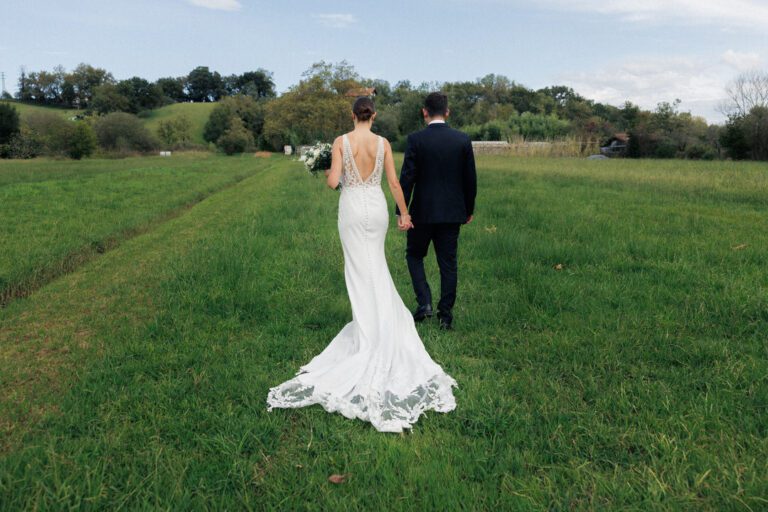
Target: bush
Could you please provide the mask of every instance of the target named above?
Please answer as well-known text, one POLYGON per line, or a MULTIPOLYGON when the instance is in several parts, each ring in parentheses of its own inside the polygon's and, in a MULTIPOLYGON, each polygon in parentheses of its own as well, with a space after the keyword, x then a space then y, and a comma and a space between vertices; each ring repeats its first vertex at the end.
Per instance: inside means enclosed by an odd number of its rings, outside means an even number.
POLYGON ((33 158, 41 154, 42 144, 35 133, 24 127, 12 137, 8 143, 0 146, 0 157, 4 158, 27 159, 33 158))
POLYGON ((78 160, 92 155, 96 148, 97 144, 96 136, 91 126, 83 122, 78 122, 71 132, 68 147, 68 155, 72 158, 78 160))
POLYGON ((191 122, 187 116, 182 115, 172 119, 160 121, 157 131, 158 138, 167 146, 172 147, 184 146, 190 143, 191 137, 191 122))
POLYGON ((467 125, 461 129, 469 136, 471 140, 480 141, 507 141, 513 132, 507 124, 495 120, 479 125, 467 125))
POLYGON ((716 154, 713 148, 707 145, 699 143, 695 143, 687 148, 685 155, 687 159, 700 160, 713 160, 716 158, 716 154))
POLYGON ((516 115, 511 117, 508 123, 513 132, 520 135, 527 140, 552 140, 564 137, 570 133, 571 129, 571 125, 569 121, 560 119, 554 115, 543 115, 526 112, 521 115, 516 115))
POLYGON ((20 120, 19 115, 15 107, 6 103, 0 103, 0 145, 8 143, 20 130, 20 120))
POLYGON ((117 112, 106 115, 95 122, 95 131, 98 143, 103 149, 110 151, 130 152, 132 151, 147 152, 157 148, 158 144, 152 135, 135 115, 117 112))
POLYGON ((391 142, 396 141, 400 135, 398 127, 399 123, 398 109, 389 106, 385 106, 377 109, 377 114, 372 129, 373 132, 382 136, 391 142))
POLYGON ((36 135, 41 145, 40 153, 49 156, 64 156, 68 154, 69 146, 75 126, 74 123, 65 119, 59 114, 52 112, 31 112, 25 119, 25 123, 28 129, 36 135))
POLYGON ((217 142, 229 128, 231 123, 231 118, 235 116, 241 119, 246 129, 251 132, 254 141, 260 141, 264 124, 264 109, 262 104, 247 96, 240 95, 227 97, 218 103, 211 113, 204 129, 204 139, 209 142, 217 142))
POLYGON ((238 153, 242 153, 251 149, 254 144, 253 134, 247 130, 242 120, 236 116, 231 116, 228 128, 216 142, 217 146, 223 150, 228 155, 232 155, 238 153))
POLYGON ((663 137, 659 139, 653 152, 653 157, 662 159, 666 159, 675 158, 677 155, 677 146, 674 141, 666 137, 663 137))

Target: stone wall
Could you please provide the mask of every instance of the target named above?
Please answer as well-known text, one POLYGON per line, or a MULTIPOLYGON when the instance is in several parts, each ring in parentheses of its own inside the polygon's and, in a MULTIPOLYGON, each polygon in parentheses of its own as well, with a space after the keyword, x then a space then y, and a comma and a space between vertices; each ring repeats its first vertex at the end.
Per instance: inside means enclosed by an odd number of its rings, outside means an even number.
POLYGON ((475 154, 505 154, 511 149, 511 145, 509 142, 501 141, 472 141, 473 150, 475 154))

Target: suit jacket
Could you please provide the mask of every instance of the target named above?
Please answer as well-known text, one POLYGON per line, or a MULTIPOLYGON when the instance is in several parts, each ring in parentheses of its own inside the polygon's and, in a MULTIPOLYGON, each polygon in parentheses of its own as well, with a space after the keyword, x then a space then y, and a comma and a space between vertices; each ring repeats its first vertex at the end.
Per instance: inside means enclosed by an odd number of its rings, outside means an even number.
MULTIPOLYGON (((467 219, 474 211, 477 185, 474 155, 470 138, 464 133, 454 129, 443 123, 433 123, 424 129, 409 135, 400 178, 400 183, 414 224, 453 223, 465 223, 467 219)), ((399 210, 396 205, 396 212, 399 216, 399 210)))

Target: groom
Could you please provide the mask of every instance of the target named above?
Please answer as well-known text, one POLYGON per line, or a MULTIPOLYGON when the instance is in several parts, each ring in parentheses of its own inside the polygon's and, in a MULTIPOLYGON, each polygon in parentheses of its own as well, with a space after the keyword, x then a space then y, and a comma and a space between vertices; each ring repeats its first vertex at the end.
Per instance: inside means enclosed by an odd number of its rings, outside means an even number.
MULTIPOLYGON (((440 328, 448 330, 452 329, 453 316, 452 311, 455 302, 457 283, 457 249, 460 226, 473 220, 476 192, 476 173, 474 156, 470 138, 465 134, 449 127, 446 123, 449 113, 447 96, 439 91, 427 95, 422 112, 427 128, 409 135, 400 178, 400 182, 413 224, 407 235, 406 258, 418 304, 413 316, 415 321, 421 321, 433 315, 431 290, 427 281, 423 261, 431 242, 434 246, 441 277, 441 297, 437 305, 440 328)), ((406 230, 410 227, 398 220, 399 229, 406 230)))

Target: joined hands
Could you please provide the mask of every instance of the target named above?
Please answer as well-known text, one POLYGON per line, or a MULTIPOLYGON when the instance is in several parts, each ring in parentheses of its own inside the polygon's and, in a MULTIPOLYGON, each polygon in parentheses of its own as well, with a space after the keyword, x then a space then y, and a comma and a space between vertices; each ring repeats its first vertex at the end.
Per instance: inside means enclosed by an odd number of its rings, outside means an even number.
POLYGON ((411 220, 411 216, 408 214, 403 214, 398 216, 398 229, 401 231, 407 231, 415 226, 414 225, 411 220))

